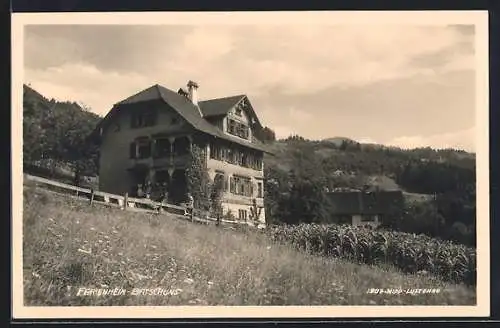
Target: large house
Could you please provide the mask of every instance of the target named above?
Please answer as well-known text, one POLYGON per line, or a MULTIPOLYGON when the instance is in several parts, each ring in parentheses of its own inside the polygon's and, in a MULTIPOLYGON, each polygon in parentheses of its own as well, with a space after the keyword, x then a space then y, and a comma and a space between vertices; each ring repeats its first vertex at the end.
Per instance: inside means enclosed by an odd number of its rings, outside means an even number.
POLYGON ((351 224, 355 226, 369 226, 373 228, 378 227, 390 215, 401 215, 404 204, 404 198, 401 191, 335 191, 327 194, 330 203, 331 215, 336 218, 336 221, 340 223, 351 224))
POLYGON ((223 182, 223 212, 243 220, 250 220, 250 210, 255 201, 260 210, 259 221, 265 225, 265 212, 263 207, 264 193, 263 154, 268 151, 258 136, 262 126, 247 96, 243 95, 199 101, 197 94, 198 84, 189 80, 186 90, 182 88, 176 92, 159 85, 154 85, 116 104, 103 119, 94 132, 100 146, 99 173, 99 189, 111 193, 136 195, 138 185, 148 182, 166 184, 170 202, 177 203, 184 201, 186 196, 186 169, 189 165, 191 145, 197 144, 202 150, 211 180, 223 182))

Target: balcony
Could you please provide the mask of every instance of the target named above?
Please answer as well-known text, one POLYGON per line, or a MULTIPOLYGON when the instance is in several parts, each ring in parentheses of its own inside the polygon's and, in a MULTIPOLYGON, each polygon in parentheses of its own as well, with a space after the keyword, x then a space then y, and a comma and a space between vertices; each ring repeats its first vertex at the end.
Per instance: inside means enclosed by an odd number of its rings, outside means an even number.
POLYGON ((222 171, 228 173, 233 173, 231 174, 246 176, 259 178, 263 178, 264 175, 263 170, 255 170, 255 169, 242 166, 235 164, 227 163, 229 162, 213 159, 209 159, 207 163, 208 168, 217 171, 222 171))
POLYGON ((153 161, 151 157, 147 157, 149 158, 135 158, 129 159, 129 167, 133 167, 142 166, 149 167, 153 165, 153 161))

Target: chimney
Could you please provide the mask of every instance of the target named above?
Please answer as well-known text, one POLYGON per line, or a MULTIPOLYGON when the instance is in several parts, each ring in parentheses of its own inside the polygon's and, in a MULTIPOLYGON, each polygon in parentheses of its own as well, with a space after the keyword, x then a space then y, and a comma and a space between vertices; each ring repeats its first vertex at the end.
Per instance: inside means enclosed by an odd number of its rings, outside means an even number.
POLYGON ((188 96, 192 103, 197 106, 198 105, 197 90, 199 86, 198 85, 196 82, 190 80, 187 84, 188 90, 188 96))
POLYGON ((199 106, 198 105, 198 100, 197 91, 198 87, 199 87, 197 83, 191 80, 187 82, 188 92, 188 100, 189 98, 194 105, 195 105, 198 110, 201 117, 203 117, 203 114, 199 106))

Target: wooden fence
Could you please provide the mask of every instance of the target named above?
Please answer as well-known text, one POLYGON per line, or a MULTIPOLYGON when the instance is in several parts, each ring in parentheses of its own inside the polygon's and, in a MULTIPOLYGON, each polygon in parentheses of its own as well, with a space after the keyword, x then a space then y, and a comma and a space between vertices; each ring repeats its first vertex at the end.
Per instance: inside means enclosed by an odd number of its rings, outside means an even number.
MULTIPOLYGON (((168 213, 174 214, 187 220, 191 220, 190 216, 185 215, 186 211, 186 207, 165 203, 156 202, 149 199, 129 197, 127 193, 122 196, 80 187, 63 183, 40 177, 27 174, 24 174, 24 180, 33 182, 49 190, 60 194, 64 194, 79 199, 87 199, 90 205, 94 203, 122 209, 123 210, 155 214, 168 213)), ((216 224, 218 219, 210 217, 204 212, 195 209, 193 215, 193 221, 206 224, 216 224)), ((221 219, 220 224, 250 224, 246 221, 229 220, 221 219)))

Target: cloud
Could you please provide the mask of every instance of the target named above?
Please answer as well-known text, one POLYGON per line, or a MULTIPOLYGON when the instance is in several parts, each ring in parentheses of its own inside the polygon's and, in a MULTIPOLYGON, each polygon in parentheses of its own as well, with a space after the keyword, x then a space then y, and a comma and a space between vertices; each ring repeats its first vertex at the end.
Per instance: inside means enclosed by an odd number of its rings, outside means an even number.
POLYGON ((47 97, 63 101, 68 100, 81 102, 87 105, 95 112, 101 115, 105 115, 111 108, 113 104, 139 91, 138 85, 144 85, 150 82, 142 76, 134 73, 118 73, 102 72, 93 66, 82 64, 73 64, 69 63, 56 67, 52 67, 45 70, 36 70, 26 69, 25 72, 26 77, 24 82, 28 83, 39 92, 47 97))
POLYGON ((387 142, 402 136, 419 136, 438 135, 466 129, 474 118, 474 46, 475 30, 469 26, 317 25, 276 25, 147 26, 133 25, 99 25, 27 26, 25 33, 25 81, 48 97, 83 102, 100 114, 105 114, 113 104, 157 82, 175 91, 191 79, 200 83, 200 98, 204 99, 239 94, 248 94, 263 124, 275 129, 278 136, 284 137, 296 133, 308 138, 317 139, 340 135, 357 139, 362 137, 387 142))
POLYGON ((163 79, 177 83, 193 77, 205 83, 207 96, 238 89, 257 91, 278 85, 287 93, 312 91, 337 85, 347 86, 364 84, 382 80, 406 77, 427 72, 428 68, 415 65, 415 59, 434 56, 439 65, 433 65, 433 69, 455 69, 456 65, 444 65, 460 57, 461 67, 473 68, 473 37, 454 27, 406 26, 372 26, 368 25, 336 26, 301 25, 285 26, 211 26, 198 26, 31 26, 26 33, 26 65, 30 68, 45 68, 52 65, 61 65, 68 61, 77 61, 94 66, 101 71, 134 72, 149 76, 153 79, 163 79), (231 74, 221 73, 231 70, 231 74))
POLYGON ((300 123, 300 122, 304 122, 310 120, 313 116, 309 113, 305 111, 299 110, 293 107, 292 106, 289 110, 289 118, 293 120, 300 123))
POLYGON ((357 140, 356 141, 360 143, 369 144, 377 144, 379 143, 375 140, 369 137, 360 137, 362 138, 357 138, 357 140))
POLYGON ((431 135, 432 136, 403 136, 395 138, 387 143, 389 145, 405 148, 410 148, 425 147, 429 146, 435 148, 450 148, 461 149, 467 151, 474 152, 476 148, 475 142, 476 136, 474 127, 464 130, 447 133, 431 135))
POLYGON ((286 138, 292 135, 297 133, 296 130, 295 130, 288 126, 277 125, 272 127, 275 133, 277 139, 281 139, 286 138))

